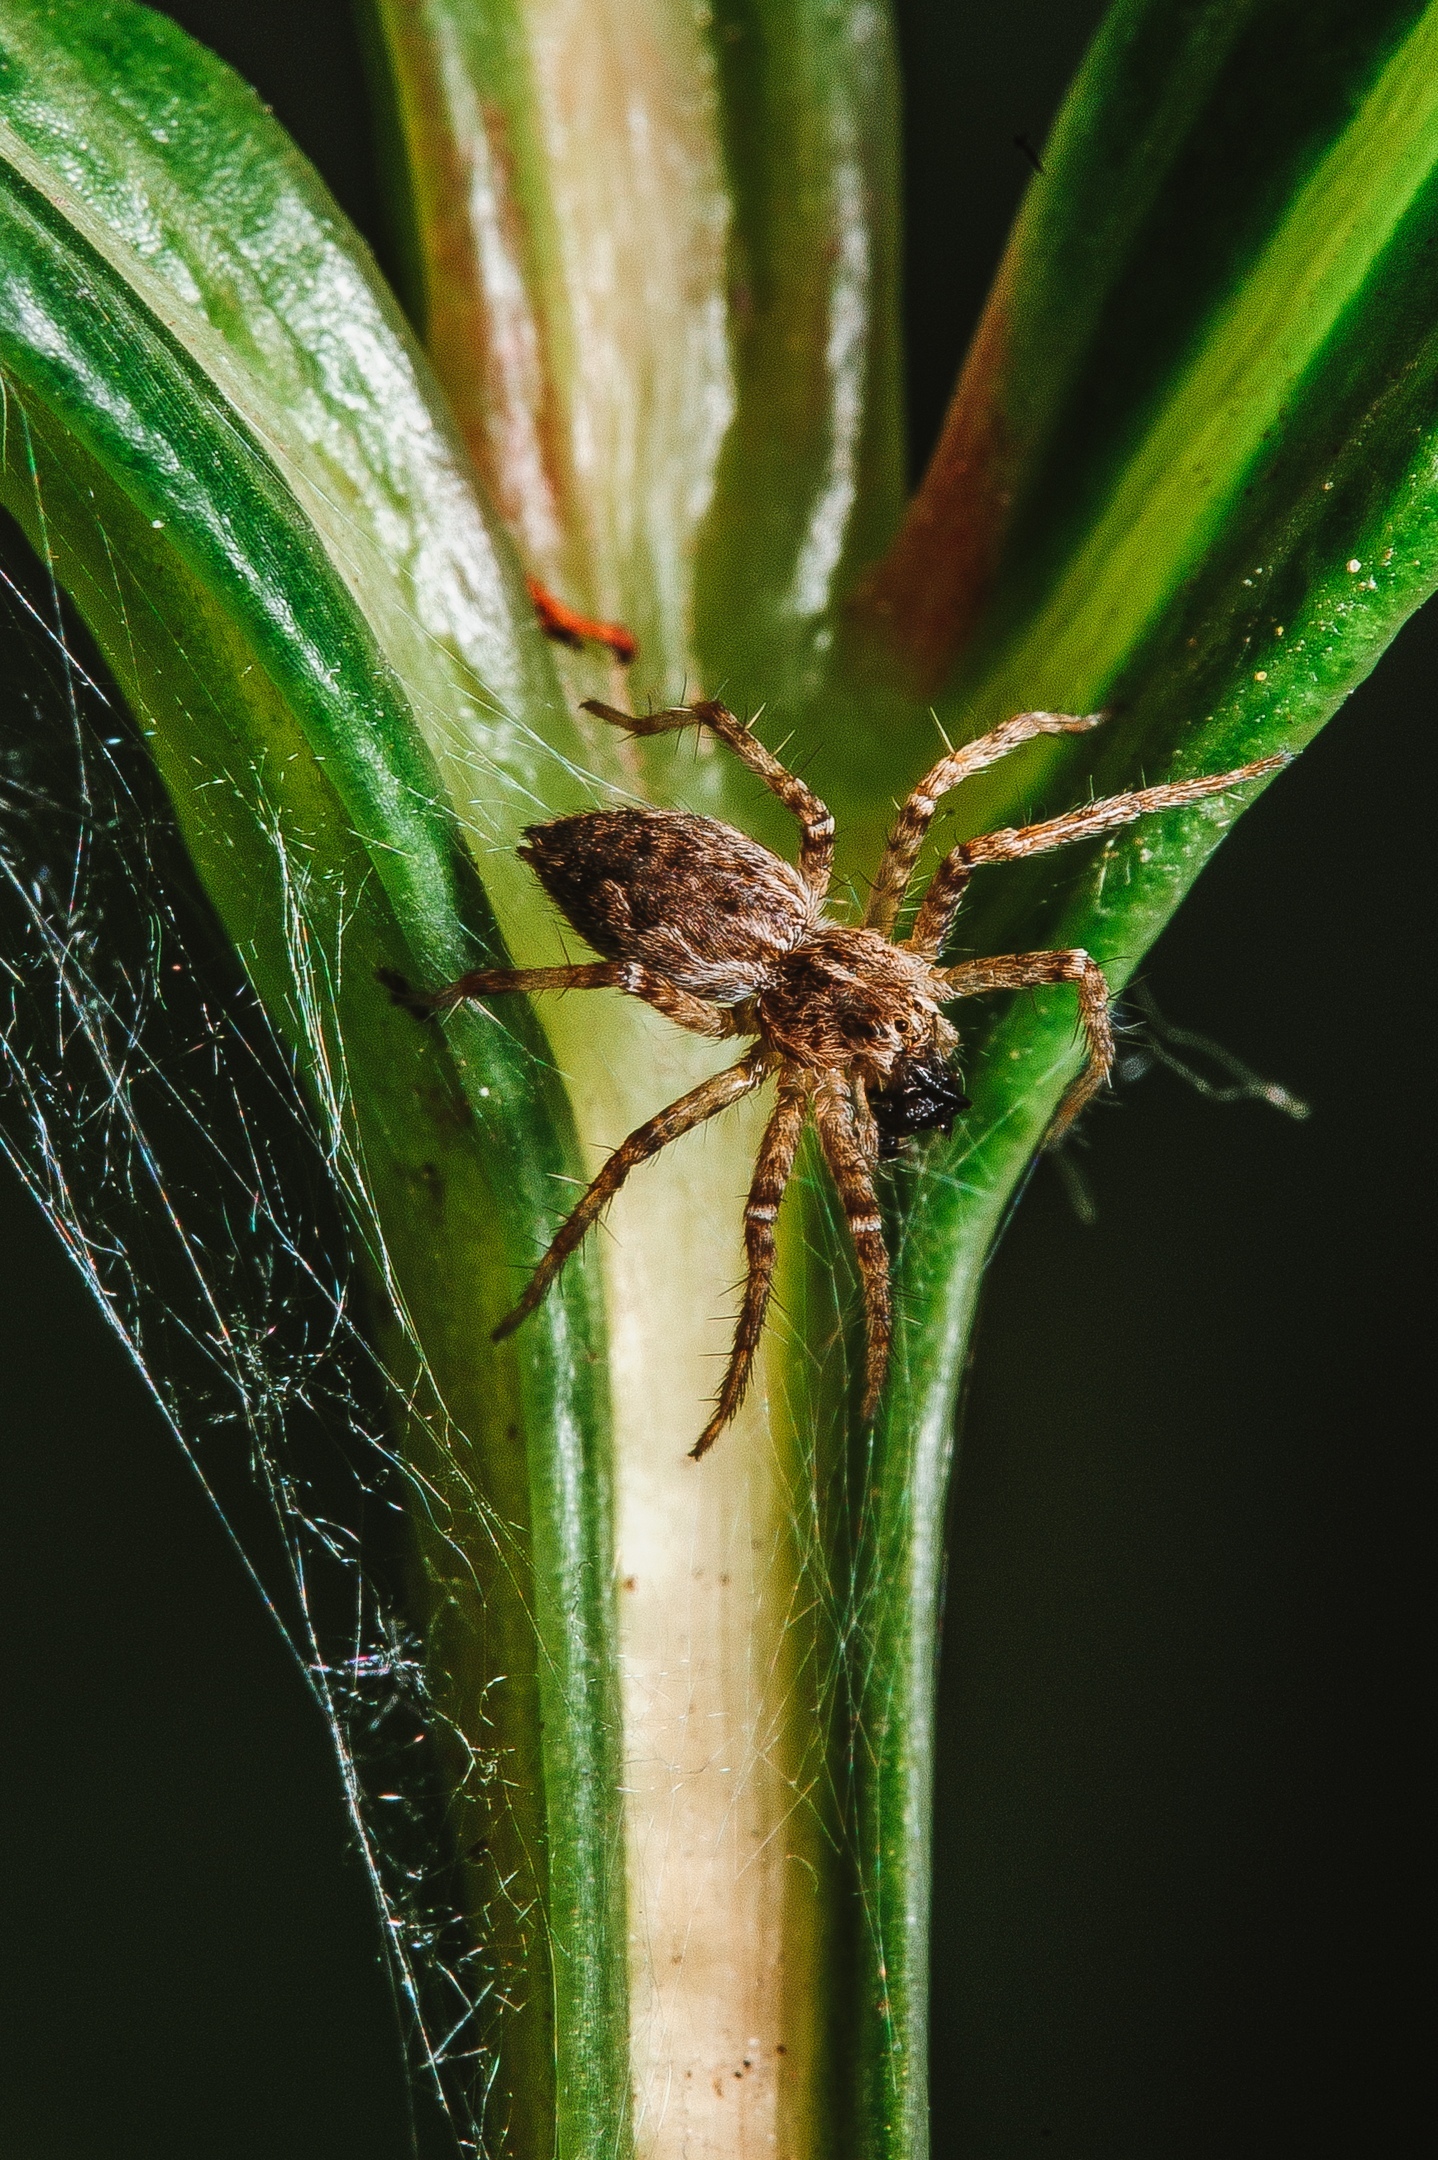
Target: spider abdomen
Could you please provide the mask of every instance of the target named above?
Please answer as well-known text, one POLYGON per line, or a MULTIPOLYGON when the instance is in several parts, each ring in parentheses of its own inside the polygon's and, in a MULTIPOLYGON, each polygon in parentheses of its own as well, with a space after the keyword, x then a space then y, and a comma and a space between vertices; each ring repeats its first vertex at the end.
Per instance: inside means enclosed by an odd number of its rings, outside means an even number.
POLYGON ((691 994, 719 1003, 736 1002, 754 993, 774 965, 807 933, 816 905, 794 869, 755 841, 717 820, 686 813, 635 810, 590 811, 527 829, 522 855, 573 928, 605 959, 638 961, 691 994))

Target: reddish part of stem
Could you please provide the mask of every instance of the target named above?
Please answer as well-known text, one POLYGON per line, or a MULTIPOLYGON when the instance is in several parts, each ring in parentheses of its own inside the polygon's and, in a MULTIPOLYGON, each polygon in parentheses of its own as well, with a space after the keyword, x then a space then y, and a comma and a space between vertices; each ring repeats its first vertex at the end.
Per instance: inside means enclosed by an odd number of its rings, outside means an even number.
POLYGON ((951 675, 987 595, 1002 550, 1012 496, 1013 445, 1001 394, 1008 352, 1010 320, 1005 265, 1000 274, 959 377, 938 445, 886 556, 872 568, 854 599, 854 613, 896 657, 917 696, 936 696, 951 675))

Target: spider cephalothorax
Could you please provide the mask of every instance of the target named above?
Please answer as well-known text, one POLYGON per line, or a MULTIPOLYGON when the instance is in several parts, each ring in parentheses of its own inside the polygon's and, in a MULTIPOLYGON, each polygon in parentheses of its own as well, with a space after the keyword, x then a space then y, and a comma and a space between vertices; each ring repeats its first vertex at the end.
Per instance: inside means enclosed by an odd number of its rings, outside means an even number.
POLYGON ((957 1048, 958 1036, 940 1009, 953 997, 940 970, 867 928, 843 926, 820 920, 771 966, 754 1000, 755 1031, 782 1056, 811 1071, 843 1069, 869 1096, 893 1084, 897 1074, 917 1061, 942 1060, 957 1048))
POLYGON ((683 1027, 712 1038, 753 1038, 748 1054, 641 1125, 612 1156, 557 1233, 518 1304, 495 1332, 503 1337, 529 1315, 631 1169, 695 1126, 772 1079, 777 1098, 762 1139, 744 1217, 748 1272, 733 1350, 712 1417, 692 1452, 701 1457, 734 1414, 748 1383, 773 1278, 776 1215, 811 1113, 845 1210, 863 1281, 868 1341, 864 1416, 872 1416, 887 1369, 891 1328, 888 1262, 872 1173, 915 1134, 948 1130, 967 1101, 949 1064, 959 1039, 942 1008, 970 994, 1064 982, 1076 985, 1089 1062, 1057 1114, 1061 1130, 1105 1082, 1114 1056, 1105 976, 1088 954, 1071 948, 941 966, 941 951, 973 867, 1048 851, 1263 776, 1285 761, 1274 756, 1229 772, 1098 800, 1045 823, 989 833, 954 847, 939 865, 903 942, 891 935, 924 837, 943 794, 1036 735, 1085 732, 1103 717, 1024 713, 940 760, 903 805, 878 869, 862 926, 840 925, 825 914, 835 827, 827 808, 724 707, 712 701, 637 718, 593 701, 585 709, 637 736, 705 725, 755 772, 798 818, 802 837, 797 868, 723 822, 684 813, 631 809, 588 812, 528 828, 523 854, 554 903, 603 960, 560 968, 480 970, 437 992, 417 994, 395 980, 396 998, 420 1011, 512 991, 609 987, 641 998, 683 1027))

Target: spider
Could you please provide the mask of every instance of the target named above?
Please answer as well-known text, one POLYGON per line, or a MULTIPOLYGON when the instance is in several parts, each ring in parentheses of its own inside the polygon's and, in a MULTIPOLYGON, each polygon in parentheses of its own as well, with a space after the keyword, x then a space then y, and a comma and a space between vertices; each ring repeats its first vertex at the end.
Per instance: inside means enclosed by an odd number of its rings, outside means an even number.
POLYGON ((859 927, 826 916, 835 821, 823 802, 720 703, 710 700, 635 717, 593 700, 582 709, 636 737, 705 727, 758 776, 796 818, 802 833, 797 868, 724 822, 683 812, 641 809, 593 810, 527 828, 522 854, 563 916, 603 959, 573 966, 477 970, 430 994, 386 976, 395 1000, 424 1015, 507 992, 613 988, 641 999, 681 1026, 709 1039, 754 1038, 754 1048, 639 1126, 611 1156, 554 1237, 517 1304, 493 1332, 502 1340, 538 1306, 566 1261, 635 1167, 772 1078, 778 1092, 759 1149, 744 1215, 747 1273, 732 1351, 712 1415, 690 1454, 702 1458, 734 1415, 748 1386, 772 1284, 777 1213, 811 1112, 845 1212, 861 1275, 867 1334, 863 1417, 872 1417, 887 1373, 892 1326, 888 1259, 874 1181, 875 1166, 917 1133, 947 1132, 967 1102, 949 1065, 959 1039, 943 1008, 970 995, 1072 982, 1088 1050, 1085 1070, 1062 1102, 1050 1138, 1063 1131, 1106 1082, 1114 1056, 1106 976, 1083 949, 1051 950, 940 965, 941 951, 974 868, 1051 851, 1265 776, 1287 761, 1272 756, 1227 772, 1098 799, 1045 822, 990 832, 952 847, 931 879, 906 940, 892 938, 921 846, 942 796, 1037 736, 1085 733, 1106 717, 1024 712, 941 759, 900 807, 859 927))

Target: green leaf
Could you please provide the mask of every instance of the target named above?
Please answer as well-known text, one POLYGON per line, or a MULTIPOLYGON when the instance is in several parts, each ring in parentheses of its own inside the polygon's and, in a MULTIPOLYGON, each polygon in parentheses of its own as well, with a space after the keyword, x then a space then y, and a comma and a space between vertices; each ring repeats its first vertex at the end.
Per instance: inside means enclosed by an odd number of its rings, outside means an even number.
POLYGON ((964 701, 1004 699, 1017 672, 1040 703, 1112 686, 1133 649, 1217 546, 1286 445, 1313 447, 1322 374, 1376 322, 1388 350, 1422 335, 1426 289, 1411 282, 1432 220, 1438 30, 1431 7, 1400 0, 1362 11, 1297 9, 1287 0, 1182 6, 1128 0, 1113 9, 1065 104, 1028 195, 931 467, 890 558, 873 582, 911 668, 964 701))
MULTIPOLYGON (((894 550, 867 586, 866 631, 913 683, 932 684, 967 735, 1016 708, 1115 709, 1096 754, 1025 755, 993 770, 958 808, 968 832, 1093 792, 1224 768, 1310 740, 1438 580, 1438 9, 1179 6, 1143 0, 1114 8, 1061 113, 969 357, 937 455, 894 550)), ((876 1500, 856 1593, 867 1623, 863 1713, 871 1741, 858 1803, 872 1927, 865 1941, 861 2058, 868 2151, 910 2154, 922 2136, 932 1669, 954 1402, 985 1259, 1077 1058, 1070 1001, 1024 999, 968 1024, 964 1054, 974 1106, 961 1141, 903 1180, 894 1215, 903 1339, 869 1471, 876 1500)), ((979 881, 959 934, 972 952, 1087 947, 1121 988, 1242 805, 1233 799, 1148 821, 1103 845, 979 881)))
POLYGON ((696 645, 705 676, 743 709, 765 705, 796 714, 812 702, 825 676, 838 615, 859 572, 890 540, 902 506, 903 455, 898 305, 899 89, 890 30, 879 8, 821 0, 725 0, 712 17, 732 211, 728 278, 736 402, 695 567, 696 645))
POLYGON ((356 241, 251 93, 165 21, 127 6, 7 6, 0 15, 0 367, 5 399, 4 499, 85 615, 149 740, 205 885, 307 1082, 372 1271, 404 1422, 427 1591, 432 1687, 470 1762, 488 1759, 499 1724, 511 1804, 491 1810, 479 1785, 456 1774, 457 1829, 487 1846, 467 1882, 476 1910, 516 1915, 484 1932, 500 2047, 510 2137, 527 2150, 622 2150, 628 2111, 622 1878, 615 1867, 617 1764, 605 1411, 593 1277, 576 1268, 541 1320, 499 1356, 478 1349, 552 1218, 555 1180, 574 1172, 573 1125, 540 1031, 522 1012, 501 1029, 474 1015, 424 1029, 389 1004, 375 967, 441 981, 502 946, 426 733, 484 809, 477 839, 508 845, 537 796, 563 794, 568 766, 534 731, 541 718, 563 746, 552 677, 507 549, 486 524, 417 358, 356 241))

